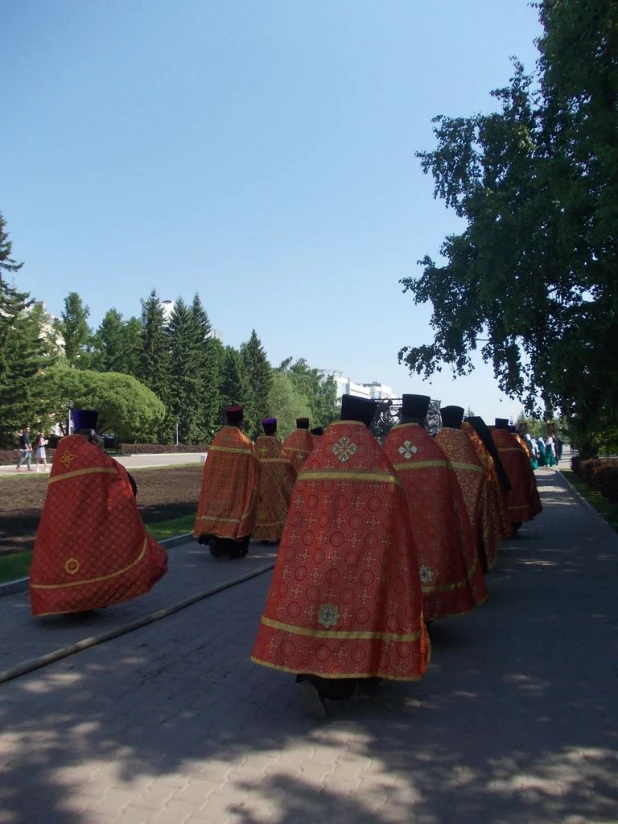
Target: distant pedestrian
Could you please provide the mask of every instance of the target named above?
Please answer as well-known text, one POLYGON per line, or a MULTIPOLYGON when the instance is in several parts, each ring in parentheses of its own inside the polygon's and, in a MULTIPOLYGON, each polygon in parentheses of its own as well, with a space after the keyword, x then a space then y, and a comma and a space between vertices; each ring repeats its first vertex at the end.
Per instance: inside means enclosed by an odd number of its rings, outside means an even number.
POLYGON ((43 471, 47 472, 46 451, 45 447, 48 443, 44 436, 44 432, 38 432, 34 443, 35 450, 34 457, 36 465, 36 471, 39 472, 39 466, 43 466, 43 471))
POLYGON ((16 469, 17 471, 21 471, 21 467, 25 461, 28 471, 32 471, 31 463, 32 453, 32 449, 30 437, 30 427, 24 427, 19 438, 19 445, 20 457, 16 469))

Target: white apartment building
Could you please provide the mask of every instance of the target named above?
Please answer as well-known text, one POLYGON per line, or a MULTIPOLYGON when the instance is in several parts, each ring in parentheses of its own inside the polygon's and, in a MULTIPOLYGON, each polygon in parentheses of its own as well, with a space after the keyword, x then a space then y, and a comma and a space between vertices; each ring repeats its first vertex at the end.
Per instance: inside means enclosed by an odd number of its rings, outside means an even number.
POLYGON ((392 399, 396 397, 391 388, 377 381, 366 383, 360 383, 353 380, 352 378, 344 376, 342 372, 337 370, 326 370, 322 369, 318 371, 323 379, 332 377, 337 385, 337 397, 339 401, 344 394, 370 399, 392 399))

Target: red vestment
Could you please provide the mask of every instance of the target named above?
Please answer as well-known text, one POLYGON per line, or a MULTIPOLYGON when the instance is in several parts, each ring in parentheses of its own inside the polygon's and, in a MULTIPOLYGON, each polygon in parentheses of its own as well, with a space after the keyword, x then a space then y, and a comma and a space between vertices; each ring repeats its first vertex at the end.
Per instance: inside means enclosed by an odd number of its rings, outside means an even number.
POLYGON ((470 439, 462 429, 443 427, 435 437, 435 441, 446 455, 455 470, 464 499, 478 548, 482 558, 485 570, 491 569, 497 550, 497 531, 488 497, 487 483, 483 466, 470 439))
POLYGON ((423 427, 415 423, 407 423, 392 428, 385 439, 384 449, 399 476, 406 495, 411 525, 416 545, 423 596, 423 614, 427 622, 451 615, 465 614, 486 600, 488 594, 463 496, 453 468, 441 449, 423 427))
POLYGON ((511 523, 518 523, 531 520, 542 511, 542 506, 538 492, 535 476, 527 453, 509 431, 504 429, 493 429, 492 435, 511 485, 511 490, 506 494, 507 509, 511 523))
POLYGON ((296 473, 300 472, 302 466, 314 447, 314 441, 312 435, 308 429, 297 428, 284 439, 283 444, 283 449, 284 455, 291 461, 296 473))
POLYGON ((61 439, 56 451, 44 505, 36 537, 30 575, 31 608, 34 615, 80 612, 99 608, 134 598, 147 592, 167 572, 167 553, 146 531, 139 514, 129 479, 125 468, 79 434, 61 439))
POLYGON ((284 456, 282 444, 274 435, 262 435, 256 439, 255 450, 261 466, 261 475, 256 523, 251 536, 256 540, 278 541, 283 533, 296 477, 291 461, 284 456))
POLYGON ((422 615, 422 597, 414 540, 410 527, 405 496, 391 463, 371 433, 361 422, 341 422, 329 426, 298 475, 266 605, 252 655, 254 662, 288 672, 340 679, 376 677, 414 681, 425 674, 431 648, 422 615))
POLYGON ((193 534, 197 538, 203 535, 236 540, 251 535, 256 518, 261 467, 250 439, 236 426, 224 426, 215 437, 210 446, 204 468, 201 488, 193 534))
MULTIPOLYGON (((469 422, 462 423, 462 429, 470 439, 484 468, 487 482, 488 503, 492 513, 492 519, 498 540, 512 537, 513 531, 508 515, 504 494, 500 485, 493 458, 486 448, 480 436, 469 422)), ((489 568, 494 567, 492 562, 489 568)))

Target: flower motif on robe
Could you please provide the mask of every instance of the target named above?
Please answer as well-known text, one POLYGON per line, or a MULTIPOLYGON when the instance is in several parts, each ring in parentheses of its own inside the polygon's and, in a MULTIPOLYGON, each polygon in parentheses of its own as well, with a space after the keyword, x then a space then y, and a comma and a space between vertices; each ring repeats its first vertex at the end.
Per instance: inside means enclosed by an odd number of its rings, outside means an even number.
POLYGON ((339 619, 339 611, 336 605, 329 603, 324 603, 319 607, 317 619, 320 624, 328 628, 335 626, 339 619))
POLYGON ((417 447, 408 440, 405 440, 398 450, 399 454, 402 455, 405 460, 409 460, 417 451, 417 447))
POLYGON ((342 462, 347 462, 357 451, 357 446, 347 436, 343 436, 332 446, 332 453, 342 462))
POLYGON ((430 583, 433 579, 433 572, 429 567, 425 566, 421 566, 419 569, 419 573, 420 579, 422 583, 426 584, 430 583))

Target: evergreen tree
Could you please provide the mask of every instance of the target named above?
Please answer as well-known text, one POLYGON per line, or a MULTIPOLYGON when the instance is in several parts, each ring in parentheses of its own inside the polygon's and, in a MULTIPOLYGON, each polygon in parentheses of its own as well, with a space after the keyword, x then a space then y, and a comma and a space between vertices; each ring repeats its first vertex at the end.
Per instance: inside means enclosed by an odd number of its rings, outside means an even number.
POLYGON ((52 361, 53 352, 50 341, 44 329, 44 313, 41 305, 34 304, 28 293, 20 292, 4 280, 3 272, 16 273, 23 266, 11 257, 12 245, 5 230, 5 221, 0 213, 0 440, 0 445, 11 447, 15 446, 17 434, 24 425, 50 426, 46 414, 44 383, 44 370, 52 361))
POLYGON ((165 406, 167 412, 166 417, 158 432, 159 439, 163 442, 171 442, 175 420, 170 404, 170 359, 169 336, 166 329, 165 315, 156 292, 153 288, 149 297, 142 301, 142 355, 139 379, 158 396, 165 406))
POLYGON ((135 317, 131 317, 125 324, 125 372, 130 375, 139 379, 141 373, 143 358, 143 350, 142 325, 139 319, 135 317))
POLYGON ((254 438, 262 433, 261 420, 269 414, 269 394, 273 383, 272 368, 267 358, 266 353, 254 329, 249 340, 241 346, 241 353, 245 369, 252 392, 253 405, 244 416, 247 421, 245 428, 248 434, 254 438))
POLYGON ((126 351, 126 326, 122 318, 122 314, 112 307, 105 315, 93 338, 92 345, 92 369, 101 372, 111 372, 126 373, 127 360, 126 351))
POLYGON ((269 406, 270 414, 278 419, 278 426, 277 430, 279 438, 284 438, 296 428, 296 419, 300 417, 311 417, 311 412, 308 400, 299 390, 288 374, 275 370, 273 374, 273 380, 269 396, 269 406))
POLYGON ((91 356, 90 350, 91 334, 87 321, 90 311, 88 306, 84 306, 81 298, 77 292, 70 292, 64 301, 64 309, 61 315, 62 319, 59 325, 59 330, 64 340, 65 355, 69 364, 77 368, 89 369, 91 356))
POLYGON ((0 444, 14 447, 17 434, 24 425, 49 428, 51 422, 48 414, 46 368, 53 364, 53 353, 52 342, 45 332, 45 316, 41 304, 30 305, 19 311, 19 307, 23 305, 23 293, 16 293, 16 300, 8 305, 10 313, 4 309, 0 318, 0 339, 5 338, 1 348, 0 365, 0 444))
POLYGON ((194 321, 197 345, 199 350, 198 364, 197 368, 199 379, 199 414, 198 418, 199 442, 203 442, 210 439, 216 431, 220 406, 219 389, 220 375, 219 356, 223 346, 214 336, 208 315, 201 302, 200 297, 196 293, 190 310, 194 321))
MULTIPOLYGON (((253 399, 251 387, 244 365, 243 359, 240 353, 231 346, 226 346, 225 351, 225 359, 221 376, 221 381, 219 390, 221 406, 221 410, 227 406, 240 403, 245 409, 245 420, 247 420, 247 410, 253 409, 253 399)), ((245 423, 245 431, 249 434, 247 423, 245 423)), ((220 421, 222 422, 223 416, 221 412, 220 421)))
POLYGON ((202 409, 203 403, 203 388, 201 370, 201 355, 197 322, 192 310, 187 305, 180 296, 176 301, 169 321, 168 330, 171 357, 170 372, 170 407, 178 427, 179 443, 198 443, 201 437, 200 421, 203 417, 202 409))

